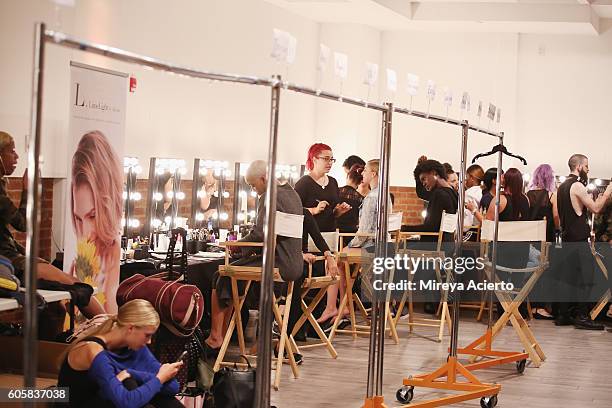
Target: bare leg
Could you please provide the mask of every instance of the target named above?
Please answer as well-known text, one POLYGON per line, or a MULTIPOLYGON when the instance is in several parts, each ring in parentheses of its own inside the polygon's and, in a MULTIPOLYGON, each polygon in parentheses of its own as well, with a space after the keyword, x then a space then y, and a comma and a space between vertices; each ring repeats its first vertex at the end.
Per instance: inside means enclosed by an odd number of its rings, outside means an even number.
POLYGON ((227 318, 230 314, 231 308, 220 308, 216 289, 213 289, 211 296, 211 331, 209 336, 205 341, 211 348, 219 348, 223 342, 224 335, 227 328, 226 322, 227 318))
MULTIPOLYGON (((328 287, 326 295, 327 295, 326 307, 322 314, 317 320, 317 322, 322 323, 334 317, 338 314, 337 304, 336 304, 338 296, 339 288, 338 284, 328 287)), ((338 262, 338 272, 341 278, 344 274, 344 262, 338 262)))
MULTIPOLYGON (((48 280, 70 285, 80 281, 72 276, 47 263, 37 263, 37 277, 40 279, 48 280)), ((97 299, 93 296, 92 296, 89 303, 86 307, 81 308, 81 312, 88 318, 91 318, 97 315, 106 313, 104 309, 97 299)))

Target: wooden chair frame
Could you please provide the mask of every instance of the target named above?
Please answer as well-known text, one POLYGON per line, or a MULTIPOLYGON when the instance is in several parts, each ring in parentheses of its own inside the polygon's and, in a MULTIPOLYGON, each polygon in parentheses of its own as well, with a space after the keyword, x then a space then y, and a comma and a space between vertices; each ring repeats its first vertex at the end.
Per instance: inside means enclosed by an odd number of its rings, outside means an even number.
MULTIPOLYGON (((347 248, 345 252, 344 238, 351 237, 366 237, 371 238, 375 236, 374 234, 352 233, 340 233, 340 245, 341 251, 338 255, 340 260, 344 265, 345 280, 347 285, 345 294, 341 300, 338 314, 334 322, 329 338, 330 342, 334 339, 336 333, 344 333, 351 334, 354 340, 359 335, 370 335, 370 322, 369 313, 363 304, 358 294, 353 294, 353 287, 355 281, 363 271, 363 267, 372 264, 373 255, 364 256, 362 248, 347 248), (349 310, 350 329, 338 329, 339 323, 343 316, 344 311, 347 306, 349 310), (361 315, 366 324, 358 325, 355 312, 355 306, 359 309, 361 315)), ((390 330, 395 343, 399 345, 399 337, 392 319, 389 306, 390 298, 390 294, 388 291, 385 304, 387 320, 386 325, 388 325, 385 330, 390 330)), ((397 243, 398 230, 389 230, 392 240, 397 243)), ((401 220, 401 213, 394 214, 401 220)), ((390 277, 393 280, 393 270, 390 277)), ((363 279, 362 283, 367 281, 367 279, 363 279)))
MULTIPOLYGON (((262 268, 249 266, 234 266, 229 263, 229 252, 226 250, 225 263, 219 267, 219 275, 230 277, 232 293, 232 306, 233 312, 218 356, 213 367, 213 371, 217 372, 222 365, 232 366, 236 365, 241 366, 245 364, 224 361, 233 332, 237 329, 237 336, 241 355, 247 355, 241 317, 240 313, 252 282, 262 280, 262 268), (240 297, 238 290, 238 281, 246 281, 245 293, 240 297)), ((291 343, 287 334, 287 329, 294 283, 288 282, 285 308, 282 314, 277 303, 277 298, 273 294, 273 309, 274 317, 281 331, 279 343, 278 357, 276 360, 275 377, 273 385, 275 390, 279 390, 285 348, 288 352, 288 360, 295 379, 299 377, 299 371, 292 352, 291 343)), ((227 247, 258 248, 264 247, 262 242, 251 242, 229 241, 222 244, 227 247)), ((278 268, 274 268, 274 282, 284 282, 281 277, 278 268)))
MULTIPOLYGON (((328 287, 339 282, 338 277, 327 276, 315 277, 312 276, 313 268, 313 264, 308 264, 308 275, 301 288, 301 303, 302 315, 296 323, 290 335, 291 342, 296 352, 301 353, 301 350, 322 346, 326 347, 331 357, 335 359, 337 357, 337 353, 331 342, 312 313, 318 305, 325 295, 328 287), (298 346, 293 337, 306 322, 310 322, 319 337, 320 341, 298 346), (316 295, 309 305, 306 303, 305 299, 309 292, 317 289, 316 295)), ((337 259, 338 247, 340 238, 338 231, 329 233, 322 233, 335 259, 337 259)), ((308 252, 315 252, 318 248, 312 248, 309 241, 308 252)), ((314 261, 325 261, 325 257, 321 256, 317 256, 314 261)))
MULTIPOLYGON (((438 343, 442 341, 445 325, 449 333, 452 325, 448 302, 448 293, 444 290, 441 291, 441 298, 438 310, 440 317, 439 319, 435 319, 419 317, 415 317, 413 305, 413 294, 411 290, 406 290, 403 294, 398 307, 398 312, 393 320, 396 326, 401 323, 409 326, 409 333, 413 333, 414 327, 433 327, 438 329, 438 336, 436 340, 438 343), (409 314, 407 323, 400 320, 401 313, 406 303, 408 301, 409 314)), ((444 231, 444 222, 441 222, 440 228, 438 232, 400 232, 398 238, 398 255, 405 255, 410 258, 424 258, 443 259, 447 256, 442 249, 443 236, 445 232, 453 233, 454 230, 444 231), (421 236, 433 236, 437 237, 436 250, 425 250, 411 249, 401 248, 409 238, 416 235, 421 236)), ((438 282, 443 283, 443 278, 438 263, 435 264, 435 272, 438 282)), ((451 273, 446 270, 446 283, 450 282, 451 273)), ((413 282, 414 274, 409 272, 408 277, 409 282, 413 282)), ((445 217, 457 215, 453 214, 448 214, 444 211, 442 215, 442 221, 445 217)))
MULTIPOLYGON (((457 353, 471 355, 470 360, 471 364, 464 366, 470 371, 516 361, 519 372, 525 367, 523 361, 529 356, 534 366, 539 367, 546 357, 541 347, 527 323, 518 310, 519 306, 527 297, 542 274, 549 267, 549 245, 546 241, 546 219, 539 221, 516 221, 499 223, 499 242, 540 242, 540 258, 538 266, 516 269, 497 265, 496 270, 509 273, 527 273, 532 274, 513 297, 511 293, 498 290, 495 293, 504 310, 502 315, 486 333, 464 348, 459 349, 457 353), (494 339, 506 325, 510 321, 524 348, 524 352, 501 351, 492 349, 492 343, 494 339), (515 227, 513 226, 530 227, 530 232, 523 232, 521 239, 505 237, 504 229, 515 227), (491 357, 491 359, 475 363, 477 357, 491 357)), ((485 271, 490 281, 499 282, 499 276, 492 276, 492 263, 489 259, 489 252, 488 245, 491 241, 490 237, 482 239, 481 254, 487 261, 485 265, 485 271)))

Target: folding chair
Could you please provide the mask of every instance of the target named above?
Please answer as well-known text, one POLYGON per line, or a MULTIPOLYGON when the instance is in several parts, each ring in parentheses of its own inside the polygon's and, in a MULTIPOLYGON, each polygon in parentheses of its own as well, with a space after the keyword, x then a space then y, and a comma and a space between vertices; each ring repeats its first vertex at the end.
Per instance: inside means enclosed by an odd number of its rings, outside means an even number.
MULTIPOLYGON (((224 365, 235 366, 233 365, 243 366, 244 363, 229 362, 224 360, 233 332, 237 330, 238 343, 241 355, 247 355, 241 317, 240 313, 252 282, 261 281, 263 271, 261 266, 241 266, 231 265, 229 261, 229 251, 226 251, 225 261, 224 265, 219 266, 219 275, 230 277, 232 293, 232 316, 218 356, 212 369, 216 372, 224 365), (244 294, 239 296, 238 285, 239 281, 246 282, 244 294)), ((284 350, 288 351, 288 360, 295 379, 299 376, 298 368, 293 355, 291 344, 287 331, 292 296, 293 294, 294 282, 287 282, 287 291, 284 311, 281 313, 278 304, 278 299, 273 293, 273 314, 280 330, 280 336, 278 354, 276 361, 275 377, 273 386, 277 391, 280 385, 282 365, 284 360, 284 350)), ((277 235, 288 236, 301 239, 303 227, 303 215, 284 214, 277 211, 276 217, 277 235)), ((264 244, 260 242, 229 241, 222 244, 226 247, 253 248, 262 248, 264 244)), ((273 269, 273 281, 279 283, 283 283, 278 267, 273 269)))
MULTIPOLYGON (((474 370, 510 362, 517 362, 517 369, 521 374, 525 368, 526 357, 530 358, 535 366, 539 367, 546 357, 541 347, 524 319, 518 310, 519 306, 527 297, 542 274, 549 267, 549 245, 546 241, 546 219, 538 221, 521 221, 499 222, 498 231, 498 242, 540 242, 540 258, 539 263, 536 267, 512 268, 496 265, 496 271, 511 274, 530 274, 529 278, 525 281, 522 287, 515 291, 508 291, 496 290, 495 293, 505 311, 494 325, 482 336, 463 349, 459 349, 458 353, 472 355, 471 362, 475 361, 476 357, 491 357, 493 359, 470 364, 465 366, 468 370, 474 370), (512 324, 525 350, 524 352, 500 351, 492 350, 492 341, 506 325, 509 320, 512 324)), ((498 275, 493 276, 493 266, 489 256, 489 244, 493 241, 494 229, 494 221, 484 220, 482 230, 481 252, 484 259, 485 271, 490 282, 501 282, 498 275)))
MULTIPOLYGON (((290 335, 291 342, 296 352, 302 354, 300 350, 322 346, 326 347, 331 357, 335 359, 337 357, 337 353, 329 339, 316 320, 312 313, 316 308, 325 295, 328 287, 339 282, 339 278, 326 275, 317 277, 312 275, 313 269, 313 264, 308 264, 308 276, 305 280, 301 288, 301 307, 303 314, 296 323, 290 335), (320 342, 316 342, 302 345, 298 347, 294 339, 295 335, 306 322, 309 321, 319 337, 320 342), (317 291, 309 306, 305 300, 309 292, 315 290, 317 291)), ((338 253, 339 238, 339 234, 336 230, 335 232, 325 232, 321 233, 327 244, 334 256, 338 253)), ((309 237, 308 246, 308 253, 320 252, 314 243, 311 237, 309 237)), ((316 256, 315 261, 324 261, 326 257, 320 256, 316 256)))
MULTIPOLYGON (((353 286, 356 279, 361 273, 362 281, 362 291, 365 290, 369 292, 371 299, 373 296, 373 289, 369 285, 369 271, 372 269, 374 254, 367 253, 361 248, 345 248, 343 239, 350 236, 371 238, 375 236, 374 234, 356 234, 340 234, 341 250, 339 254, 339 258, 344 264, 344 269, 346 284, 346 292, 341 300, 338 315, 335 320, 329 338, 331 342, 337 333, 351 333, 354 339, 359 335, 370 335, 370 325, 368 313, 361 300, 358 294, 353 294, 353 286), (350 324, 350 329, 338 329, 339 323, 343 316, 346 306, 349 310, 350 324), (355 305, 357 306, 366 324, 358 325, 355 314, 355 305), (351 269, 354 264, 355 268, 351 269)), ((389 214, 387 231, 392 234, 397 234, 401 227, 401 223, 403 212, 389 214)), ((390 313, 389 304, 390 294, 388 291, 385 306, 388 323, 391 334, 396 344, 400 342, 390 313)), ((391 281, 393 278, 393 270, 390 276, 391 281)))
MULTIPOLYGON (((591 319, 595 320, 600 313, 610 300, 612 296, 610 289, 608 289, 602 296, 590 313, 591 319)), ((598 253, 596 249, 594 240, 592 240, 590 245, 593 256, 599 268, 602 272, 605 278, 608 279, 609 275, 607 268, 603 262, 601 254, 598 253)))
MULTIPOLYGON (((477 255, 480 254, 480 245, 481 225, 469 226, 464 233, 464 238, 463 249, 473 250, 477 255), (475 236, 475 240, 470 239, 475 236)), ((481 321, 484 311, 489 311, 485 297, 485 293, 483 292, 481 300, 479 301, 461 302, 458 306, 462 309, 478 310, 476 318, 477 321, 481 321)), ((479 276, 479 278, 483 279, 484 275, 479 276)), ((483 271, 477 271, 480 273, 483 271)))
MULTIPOLYGON (((439 259, 441 262, 435 262, 435 270, 436 278, 439 283, 450 281, 451 273, 446 271, 445 277, 442 276, 440 267, 446 257, 442 247, 444 233, 455 233, 457 224, 457 214, 447 214, 444 210, 441 221, 439 232, 401 232, 398 241, 400 244, 397 252, 401 257, 429 259, 439 259), (409 249, 401 245, 408 238, 415 235, 424 236, 437 236, 436 249, 434 250, 409 249)), ((435 319, 415 317, 413 306, 413 290, 406 290, 403 294, 398 307, 398 311, 394 319, 394 326, 403 323, 409 326, 409 333, 413 333, 414 326, 423 327, 431 327, 438 328, 438 333, 437 342, 441 342, 443 336, 445 324, 448 324, 447 329, 450 333, 451 321, 448 304, 448 294, 446 290, 441 290, 441 299, 440 303, 441 309, 440 319, 435 319), (408 299, 408 303, 409 313, 407 322, 400 321, 401 313, 408 299)), ((408 271, 408 281, 412 283, 414 276, 414 271, 408 271)))

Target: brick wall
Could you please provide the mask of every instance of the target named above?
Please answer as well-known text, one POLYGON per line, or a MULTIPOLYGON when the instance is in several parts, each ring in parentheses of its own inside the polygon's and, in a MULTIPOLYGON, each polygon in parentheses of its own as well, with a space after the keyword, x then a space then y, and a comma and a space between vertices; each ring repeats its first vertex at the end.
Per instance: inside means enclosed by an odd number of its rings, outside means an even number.
POLYGON ((414 187, 397 187, 391 186, 390 191, 394 196, 395 201, 393 208, 393 212, 403 212, 403 217, 402 224, 418 224, 424 222, 421 214, 424 207, 424 202, 418 198, 414 187))
MULTIPOLYGON (((39 233, 39 257, 49 260, 52 260, 51 256, 52 252, 52 227, 53 205, 53 189, 54 179, 48 178, 42 178, 42 185, 41 221, 39 233)), ((22 179, 19 177, 8 178, 7 193, 17 207, 20 201, 22 189, 22 179)), ((25 246, 26 233, 15 231, 11 226, 10 229, 16 239, 21 245, 25 246)))

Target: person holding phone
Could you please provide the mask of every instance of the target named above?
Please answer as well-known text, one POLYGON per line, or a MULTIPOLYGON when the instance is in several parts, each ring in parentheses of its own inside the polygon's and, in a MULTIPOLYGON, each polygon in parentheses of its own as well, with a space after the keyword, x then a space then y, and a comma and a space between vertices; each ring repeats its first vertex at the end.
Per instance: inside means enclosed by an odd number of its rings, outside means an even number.
POLYGON ((182 365, 187 352, 185 351, 175 363, 162 364, 154 357, 147 346, 160 324, 159 315, 147 300, 136 299, 126 303, 119 308, 117 315, 104 315, 108 318, 101 325, 84 324, 84 332, 75 334, 77 339, 64 354, 58 380, 58 386, 70 388, 70 406, 75 407, 160 408, 184 407, 174 396, 179 392, 179 384, 174 378, 182 365))

